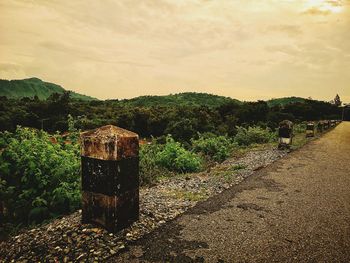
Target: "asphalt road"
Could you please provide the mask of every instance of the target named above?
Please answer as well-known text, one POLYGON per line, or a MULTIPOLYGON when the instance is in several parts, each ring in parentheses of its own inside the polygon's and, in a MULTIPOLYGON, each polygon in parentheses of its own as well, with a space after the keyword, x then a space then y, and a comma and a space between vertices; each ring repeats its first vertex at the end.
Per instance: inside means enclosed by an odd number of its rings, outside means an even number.
POLYGON ((202 202, 179 217, 131 245, 128 250, 112 259, 113 262, 350 262, 350 122, 343 122, 333 130, 271 165, 258 171, 242 183, 227 190, 221 194, 202 202))

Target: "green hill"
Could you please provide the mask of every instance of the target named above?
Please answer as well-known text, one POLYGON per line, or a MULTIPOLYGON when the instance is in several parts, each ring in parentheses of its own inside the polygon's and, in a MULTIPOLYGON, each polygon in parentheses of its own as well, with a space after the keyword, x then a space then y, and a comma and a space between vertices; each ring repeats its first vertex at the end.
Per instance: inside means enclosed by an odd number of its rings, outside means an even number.
MULTIPOLYGON (((0 80, 0 96, 6 96, 7 98, 18 99, 25 97, 29 97, 32 98, 36 96, 41 100, 47 99, 51 94, 56 93, 62 94, 67 90, 58 85, 51 83, 43 81, 37 78, 28 78, 30 79, 14 80, 0 80)), ((71 91, 71 98, 83 100, 87 101, 92 100, 97 100, 97 99, 84 95, 71 91)))
POLYGON ((216 107, 224 104, 230 102, 241 103, 240 101, 227 97, 209 94, 205 93, 185 92, 186 93, 173 94, 162 96, 142 96, 130 99, 127 99, 118 101, 119 104, 131 106, 141 106, 145 107, 160 106, 199 106, 216 107))
POLYGON ((300 102, 305 102, 306 100, 305 98, 297 97, 283 97, 285 98, 280 98, 272 99, 267 101, 268 105, 271 107, 279 105, 283 106, 284 105, 300 102))
MULTIPOLYGON (((187 92, 182 93, 160 96, 141 96, 130 99, 118 100, 108 100, 113 103, 115 102, 119 105, 135 107, 171 106, 198 106, 217 107, 227 103, 234 102, 232 103, 242 104, 243 102, 232 98, 205 93, 187 92)), ((56 93, 62 94, 66 91, 64 88, 56 84, 43 81, 37 78, 27 78, 29 79, 15 80, 0 80, 0 96, 5 96, 12 99, 19 99, 25 97, 32 97, 36 96, 41 100, 47 99, 51 94, 56 93)), ((279 98, 268 100, 267 102, 270 107, 278 105, 284 105, 299 102, 305 102, 306 99, 299 97, 286 97, 284 98, 279 98)), ((70 91, 71 98, 85 101, 98 100, 95 98, 70 91)))

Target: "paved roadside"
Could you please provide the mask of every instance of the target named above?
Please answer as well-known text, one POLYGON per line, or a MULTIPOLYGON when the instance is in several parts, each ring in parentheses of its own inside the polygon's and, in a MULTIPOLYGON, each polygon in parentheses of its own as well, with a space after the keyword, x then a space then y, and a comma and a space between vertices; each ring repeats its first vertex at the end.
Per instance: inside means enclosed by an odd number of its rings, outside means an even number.
POLYGON ((343 122, 333 130, 316 140, 269 166, 260 170, 240 184, 229 189, 218 195, 198 204, 181 216, 132 244, 127 251, 110 260, 113 262, 350 262, 350 122, 343 122))

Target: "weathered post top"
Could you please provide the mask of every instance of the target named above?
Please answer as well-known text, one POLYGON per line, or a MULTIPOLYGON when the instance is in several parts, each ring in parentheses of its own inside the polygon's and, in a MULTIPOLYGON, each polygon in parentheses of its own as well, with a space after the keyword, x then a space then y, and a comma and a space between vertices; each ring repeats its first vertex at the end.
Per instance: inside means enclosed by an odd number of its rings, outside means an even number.
POLYGON ((306 126, 306 129, 311 130, 313 130, 315 125, 314 126, 314 122, 308 122, 306 126))
POLYGON ((101 127, 94 130, 83 132, 81 135, 81 155, 87 157, 99 159, 104 160, 120 160, 124 158, 133 157, 138 156, 138 150, 139 146, 138 141, 138 135, 132 132, 112 125, 108 125, 101 127))
POLYGON ((137 134, 115 126, 108 125, 81 134, 82 189, 82 223, 95 223, 100 225, 112 232, 116 232, 130 225, 139 218, 139 143, 137 134))

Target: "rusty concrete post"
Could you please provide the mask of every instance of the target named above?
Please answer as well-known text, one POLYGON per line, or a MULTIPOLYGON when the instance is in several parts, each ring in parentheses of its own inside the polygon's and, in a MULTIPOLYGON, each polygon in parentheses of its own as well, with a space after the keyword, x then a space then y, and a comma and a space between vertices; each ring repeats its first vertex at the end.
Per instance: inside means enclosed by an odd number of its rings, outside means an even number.
POLYGON ((111 232, 116 232, 130 225, 139 218, 139 155, 138 157, 139 146, 138 135, 132 132, 111 125, 107 125, 81 134, 81 152, 82 174, 82 223, 95 223, 105 228, 111 232))
POLYGON ((308 122, 306 126, 306 137, 314 137, 315 133, 315 127, 314 122, 308 122))
POLYGON ((278 140, 279 144, 278 145, 278 149, 281 149, 290 148, 291 144, 292 144, 293 132, 293 124, 292 122, 288 120, 284 120, 279 123, 278 134, 279 139, 278 140))

